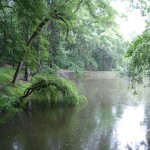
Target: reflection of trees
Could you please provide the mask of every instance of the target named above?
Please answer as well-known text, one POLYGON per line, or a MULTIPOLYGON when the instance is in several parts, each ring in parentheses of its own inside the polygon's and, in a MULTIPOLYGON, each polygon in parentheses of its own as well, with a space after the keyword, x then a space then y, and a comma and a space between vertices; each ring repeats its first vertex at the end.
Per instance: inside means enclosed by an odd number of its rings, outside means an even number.
POLYGON ((5 132, 0 132, 3 134, 0 134, 0 140, 2 137, 1 145, 0 145, 3 150, 12 149, 18 148, 22 149, 37 149, 35 150, 42 149, 58 149, 58 147, 62 147, 64 146, 66 142, 64 136, 68 134, 71 122, 72 117, 75 116, 78 111, 76 109, 72 108, 67 108, 63 109, 59 108, 61 109, 45 110, 40 110, 36 109, 36 112, 32 112, 32 117, 27 116, 25 113, 20 114, 14 118, 6 124, 5 125, 5 132), (9 134, 9 140, 7 137, 9 134))
POLYGON ((34 146, 34 148, 38 149, 38 148, 55 150, 61 148, 65 148, 71 145, 71 139, 69 139, 70 133, 70 129, 72 125, 71 125, 73 120, 71 119, 75 118, 79 111, 73 108, 64 108, 66 109, 61 108, 59 109, 45 110, 38 110, 38 112, 33 113, 33 118, 29 119, 31 120, 31 123, 27 125, 31 126, 25 129, 29 129, 30 127, 31 131, 27 134, 25 132, 26 137, 30 138, 31 142, 27 145, 31 148, 33 148, 30 146, 34 146), (30 136, 30 134, 32 131, 33 137, 30 136), (34 142, 36 141, 37 143, 34 142))
MULTIPOLYGON (((0 140, 5 138, 6 143, 2 142, 4 146, 8 144, 11 148, 15 142, 23 145, 25 149, 41 149, 45 150, 49 149, 53 150, 58 149, 66 150, 89 149, 97 150, 102 149, 116 149, 117 143, 116 139, 114 138, 116 135, 115 130, 116 122, 116 118, 119 118, 123 112, 123 104, 127 103, 125 97, 127 97, 126 92, 127 94, 126 86, 123 81, 114 78, 112 79, 96 79, 86 77, 88 78, 76 80, 76 83, 81 94, 84 94, 87 98, 89 103, 77 108, 72 108, 46 109, 41 110, 37 109, 33 109, 31 118, 23 113, 19 115, 13 120, 6 124, 7 132, 5 127, 5 132, 1 135, 0 133, 0 140), (7 139, 6 135, 10 135, 9 139, 7 139), (11 146, 9 143, 11 140, 11 146)), ((0 131, 1 134, 1 128, 0 131)))
POLYGON ((82 145, 89 146, 88 149, 92 149, 92 146, 94 147, 93 149, 100 149, 98 148, 105 149, 115 149, 117 145, 117 143, 114 138, 115 134, 115 128, 114 130, 115 124, 115 119, 119 117, 122 114, 123 110, 122 103, 125 103, 125 98, 127 91, 127 87, 125 84, 123 85, 122 81, 118 81, 117 79, 88 79, 88 78, 82 81, 79 80, 77 86, 78 84, 78 88, 82 91, 81 93, 85 95, 89 101, 89 104, 86 109, 86 113, 88 117, 85 117, 84 121, 86 125, 92 125, 88 128, 90 129, 88 132, 87 137, 83 137, 84 141, 82 145))

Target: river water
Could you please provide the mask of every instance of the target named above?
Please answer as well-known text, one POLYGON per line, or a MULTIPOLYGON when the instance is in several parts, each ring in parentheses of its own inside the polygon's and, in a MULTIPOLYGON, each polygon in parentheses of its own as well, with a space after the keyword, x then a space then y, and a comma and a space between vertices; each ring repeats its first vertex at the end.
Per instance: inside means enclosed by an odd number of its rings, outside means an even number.
POLYGON ((133 96, 133 91, 128 90, 129 81, 128 78, 122 78, 105 72, 104 74, 98 73, 82 78, 78 78, 74 79, 80 94, 85 95, 89 102, 79 107, 73 108, 41 109, 37 108, 28 113, 22 112, 11 118, 4 124, 0 126, 0 150, 142 150, 149 149, 150 141, 150 92, 149 88, 137 87, 138 94, 133 96))

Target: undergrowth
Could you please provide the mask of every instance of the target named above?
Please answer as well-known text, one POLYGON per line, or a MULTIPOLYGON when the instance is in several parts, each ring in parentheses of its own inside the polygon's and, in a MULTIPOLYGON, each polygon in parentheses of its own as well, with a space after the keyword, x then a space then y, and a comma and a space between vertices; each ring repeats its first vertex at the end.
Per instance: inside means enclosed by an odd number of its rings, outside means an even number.
POLYGON ((16 107, 16 105, 18 101, 20 96, 24 93, 25 89, 31 85, 31 84, 27 82, 19 81, 19 82, 15 87, 11 82, 12 78, 14 74, 15 70, 10 68, 6 68, 0 67, 0 112, 15 112, 19 110, 20 109, 16 107))

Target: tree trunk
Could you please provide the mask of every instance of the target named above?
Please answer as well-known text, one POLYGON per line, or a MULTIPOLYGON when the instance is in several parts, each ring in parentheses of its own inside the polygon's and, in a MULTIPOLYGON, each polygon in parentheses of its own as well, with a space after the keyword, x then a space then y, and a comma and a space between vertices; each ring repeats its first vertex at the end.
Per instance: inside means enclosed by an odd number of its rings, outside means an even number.
POLYGON ((24 62, 23 60, 21 61, 20 61, 17 68, 13 78, 12 83, 15 85, 18 81, 19 73, 21 69, 24 62))
POLYGON ((47 30, 51 32, 49 33, 51 33, 49 38, 50 42, 49 53, 49 65, 51 69, 55 63, 56 65, 56 60, 55 59, 56 53, 59 43, 59 31, 54 20, 50 20, 48 27, 47 25, 47 30))
POLYGON ((24 75, 25 81, 30 81, 30 70, 26 65, 25 70, 25 77, 24 75))
MULTIPOLYGON (((43 20, 39 25, 36 30, 32 35, 28 41, 26 46, 29 47, 30 47, 30 46, 34 40, 38 35, 44 26, 49 20, 49 18, 47 18, 43 19, 43 20)), ((22 67, 24 62, 23 57, 22 59, 19 63, 15 73, 13 79, 12 83, 15 84, 17 83, 20 71, 22 67)))
MULTIPOLYGON (((28 63, 26 63, 25 68, 24 75, 25 81, 29 81, 30 75, 30 69, 28 67, 28 63)), ((28 42, 30 39, 30 26, 27 22, 27 26, 26 27, 28 31, 27 32, 26 43, 28 43, 28 42)), ((27 45, 27 46, 28 46, 29 45, 27 45)))

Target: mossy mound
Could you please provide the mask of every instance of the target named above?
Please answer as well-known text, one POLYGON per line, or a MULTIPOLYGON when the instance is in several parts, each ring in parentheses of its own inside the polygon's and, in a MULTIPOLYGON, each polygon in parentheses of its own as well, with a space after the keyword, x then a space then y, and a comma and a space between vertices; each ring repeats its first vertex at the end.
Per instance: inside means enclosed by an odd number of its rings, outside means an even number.
POLYGON ((31 95, 32 95, 32 99, 40 101, 41 103, 45 103, 51 105, 55 105, 60 104, 60 103, 64 105, 75 106, 83 103, 86 102, 86 98, 83 96, 81 96, 79 95, 75 85, 73 82, 66 80, 60 77, 54 76, 37 76, 34 80, 32 85, 28 88, 25 90, 24 95, 19 99, 21 99, 20 102, 21 106, 25 104, 29 99, 23 99, 25 98, 31 95))

